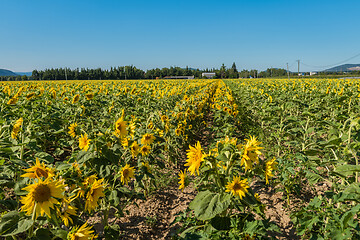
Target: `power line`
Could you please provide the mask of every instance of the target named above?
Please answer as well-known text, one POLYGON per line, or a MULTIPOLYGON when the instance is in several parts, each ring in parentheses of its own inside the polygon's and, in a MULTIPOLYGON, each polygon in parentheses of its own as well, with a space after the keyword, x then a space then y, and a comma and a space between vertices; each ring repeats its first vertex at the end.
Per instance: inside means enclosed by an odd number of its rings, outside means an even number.
POLYGON ((357 54, 347 59, 340 62, 329 65, 319 66, 311 65, 301 62, 301 64, 308 67, 323 68, 327 68, 335 66, 341 64, 346 63, 346 62, 351 60, 359 56, 360 56, 360 53, 357 54))

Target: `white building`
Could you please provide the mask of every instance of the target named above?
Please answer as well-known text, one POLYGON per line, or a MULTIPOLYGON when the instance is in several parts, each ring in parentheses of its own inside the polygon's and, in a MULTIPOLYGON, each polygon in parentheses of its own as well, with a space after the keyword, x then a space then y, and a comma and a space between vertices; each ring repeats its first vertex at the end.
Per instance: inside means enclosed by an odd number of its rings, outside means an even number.
POLYGON ((202 73, 202 77, 210 78, 214 78, 216 74, 211 72, 207 73, 202 73))

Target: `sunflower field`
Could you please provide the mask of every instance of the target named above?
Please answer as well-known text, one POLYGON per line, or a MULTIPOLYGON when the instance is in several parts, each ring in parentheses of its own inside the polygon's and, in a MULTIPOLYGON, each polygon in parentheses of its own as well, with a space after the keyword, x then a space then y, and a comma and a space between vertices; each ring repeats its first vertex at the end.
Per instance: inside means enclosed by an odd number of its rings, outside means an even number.
MULTIPOLYGON (((360 81, 356 79, 235 79, 231 80, 67 81, 0 82, 0 239, 132 239, 127 232, 119 227, 119 223, 128 213, 129 207, 137 208, 137 201, 153 198, 160 189, 174 188, 179 194, 185 191, 192 192, 193 196, 186 209, 176 214, 171 224, 175 230, 165 236, 137 236, 141 239, 360 239, 360 164, 360 81), (289 219, 285 224, 270 215, 272 209, 281 210, 289 219)), ((146 218, 147 225, 156 225, 156 220, 146 218)))

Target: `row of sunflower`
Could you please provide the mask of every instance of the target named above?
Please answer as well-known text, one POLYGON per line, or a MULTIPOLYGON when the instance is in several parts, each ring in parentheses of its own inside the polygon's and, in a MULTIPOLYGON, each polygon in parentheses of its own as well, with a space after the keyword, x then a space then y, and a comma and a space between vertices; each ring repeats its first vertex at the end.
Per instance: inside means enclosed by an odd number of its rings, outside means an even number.
POLYGON ((184 215, 178 217, 176 221, 182 222, 184 227, 179 231, 182 238, 235 239, 266 239, 270 231, 278 231, 278 227, 265 216, 265 205, 261 201, 254 185, 258 184, 257 188, 261 187, 263 192, 267 188, 264 184, 269 184, 277 169, 277 163, 275 158, 266 159, 262 153, 263 148, 255 136, 251 136, 242 143, 237 138, 244 134, 239 132, 242 128, 239 103, 233 95, 231 89, 223 82, 219 80, 209 103, 210 110, 209 119, 207 146, 207 152, 198 140, 194 145, 190 145, 187 151, 187 159, 183 170, 179 174, 179 189, 183 190, 191 184, 198 192, 195 198, 190 204, 184 215))

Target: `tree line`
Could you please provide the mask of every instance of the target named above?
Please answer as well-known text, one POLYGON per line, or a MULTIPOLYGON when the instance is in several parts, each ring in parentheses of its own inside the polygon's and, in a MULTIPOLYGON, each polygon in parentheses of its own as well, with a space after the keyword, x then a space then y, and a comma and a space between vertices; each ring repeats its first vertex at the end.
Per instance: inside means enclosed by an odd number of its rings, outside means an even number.
MULTIPOLYGON (((210 72, 215 73, 215 78, 254 78, 277 77, 283 77, 287 76, 287 72, 285 69, 277 68, 269 68, 265 71, 253 70, 248 70, 244 69, 238 72, 235 62, 228 69, 224 64, 218 69, 214 68, 210 69, 199 69, 174 67, 166 68, 156 68, 145 71, 134 66, 126 66, 112 67, 108 69, 95 68, 97 69, 80 68, 73 69, 67 68, 54 68, 42 70, 33 70, 32 75, 30 76, 0 76, 0 81, 17 80, 94 80, 115 80, 138 79, 161 79, 170 76, 194 76, 194 78, 202 78, 202 73, 206 73, 210 72)), ((354 71, 347 75, 359 75, 360 72, 354 71)), ((292 77, 297 76, 296 72, 288 74, 292 77)), ((342 73, 337 73, 337 75, 342 75, 342 73)))

